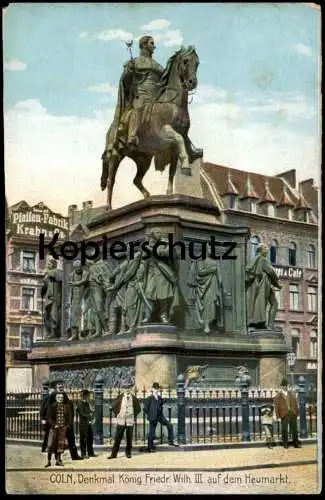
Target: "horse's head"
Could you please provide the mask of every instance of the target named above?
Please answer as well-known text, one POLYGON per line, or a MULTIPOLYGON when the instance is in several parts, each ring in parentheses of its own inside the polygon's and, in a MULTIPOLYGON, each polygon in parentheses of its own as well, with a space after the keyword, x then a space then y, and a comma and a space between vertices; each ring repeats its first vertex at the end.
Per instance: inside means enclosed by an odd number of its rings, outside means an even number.
POLYGON ((169 85, 174 86, 180 85, 183 90, 190 91, 197 87, 197 78, 196 74, 199 63, 199 59, 193 46, 186 47, 188 48, 183 47, 170 57, 161 78, 160 84, 162 89, 164 89, 169 85))
POLYGON ((178 72, 183 88, 188 91, 194 90, 197 86, 198 83, 197 78, 197 69, 199 65, 199 59, 194 47, 195 46, 189 46, 186 48, 182 47, 178 53, 176 59, 178 72))

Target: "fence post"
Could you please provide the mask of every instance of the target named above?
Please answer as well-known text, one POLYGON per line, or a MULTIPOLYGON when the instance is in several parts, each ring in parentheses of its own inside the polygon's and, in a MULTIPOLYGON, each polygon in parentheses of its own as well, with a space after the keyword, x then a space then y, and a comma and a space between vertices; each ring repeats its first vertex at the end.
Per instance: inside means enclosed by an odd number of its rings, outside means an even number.
POLYGON ((94 389, 95 411, 95 426, 94 439, 94 443, 99 445, 103 444, 103 393, 104 381, 102 375, 97 375, 94 384, 94 389))
POLYGON ((241 392, 242 422, 242 441, 250 441, 250 435, 249 414, 248 391, 250 385, 251 379, 248 373, 244 373, 239 376, 237 380, 236 380, 239 384, 241 392))
POLYGON ((177 439, 179 444, 185 444, 186 440, 185 417, 185 379, 183 373, 177 376, 176 384, 177 390, 177 414, 178 418, 177 423, 177 439))
POLYGON ((45 378, 42 383, 42 402, 45 397, 48 397, 49 393, 49 379, 47 378, 45 378))
POLYGON ((299 402, 300 424, 300 437, 303 438, 307 438, 308 436, 307 430, 306 409, 306 384, 304 376, 300 376, 298 380, 299 390, 298 388, 299 396, 299 402))

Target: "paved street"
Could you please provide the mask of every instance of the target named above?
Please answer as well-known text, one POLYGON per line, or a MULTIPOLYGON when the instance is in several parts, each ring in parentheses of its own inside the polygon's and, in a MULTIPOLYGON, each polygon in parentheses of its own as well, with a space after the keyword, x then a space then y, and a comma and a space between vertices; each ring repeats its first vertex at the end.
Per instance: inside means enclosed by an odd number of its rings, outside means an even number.
POLYGON ((39 448, 25 445, 21 446, 11 444, 6 446, 6 493, 119 493, 119 492, 144 494, 153 493, 247 493, 315 493, 319 491, 317 457, 316 446, 309 444, 300 449, 276 447, 272 450, 265 448, 249 448, 171 452, 161 451, 151 454, 144 453, 134 450, 132 459, 127 459, 122 451, 116 460, 107 460, 108 452, 99 452, 97 457, 82 461, 72 461, 66 451, 63 457, 64 466, 45 469, 46 455, 40 453, 39 448))

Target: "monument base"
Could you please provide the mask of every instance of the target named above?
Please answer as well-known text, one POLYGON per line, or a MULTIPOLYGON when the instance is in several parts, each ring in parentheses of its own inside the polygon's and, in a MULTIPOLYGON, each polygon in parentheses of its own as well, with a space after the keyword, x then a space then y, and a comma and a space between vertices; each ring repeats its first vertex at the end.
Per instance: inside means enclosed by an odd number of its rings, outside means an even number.
POLYGON ((203 160, 202 158, 196 160, 192 163, 188 169, 181 168, 180 164, 178 162, 177 169, 175 174, 174 183, 174 194, 180 194, 194 197, 203 198, 203 192, 202 190, 200 173, 203 160))
POLYGON ((259 379, 260 387, 274 388, 278 388, 280 385, 282 377, 285 375, 286 365, 286 360, 285 355, 281 357, 261 357, 259 365, 259 379))
POLYGON ((285 374, 286 355, 289 349, 286 345, 282 335, 272 335, 268 337, 231 332, 212 332, 208 335, 198 332, 194 333, 179 329, 172 325, 151 324, 138 327, 134 335, 106 336, 90 340, 53 342, 50 348, 48 342, 37 342, 28 357, 35 363, 39 375, 49 369, 52 377, 62 377, 69 388, 91 387, 99 371, 105 380, 105 387, 120 387, 122 380, 131 380, 139 390, 150 389, 154 380, 166 387, 176 388, 176 376, 181 373, 185 374, 190 367, 196 367, 201 376, 194 383, 201 387, 217 388, 234 387, 238 367, 243 365, 247 367, 252 379, 252 386, 264 388, 276 388, 285 374))
POLYGON ((140 354, 136 356, 135 369, 135 384, 138 389, 148 389, 152 386, 153 382, 158 382, 163 387, 169 387, 174 388, 177 374, 177 358, 175 354, 163 354, 157 353, 155 354, 140 354))
MULTIPOLYGON (((201 159, 191 165, 191 176, 186 176, 178 172, 180 182, 185 182, 188 195, 176 194, 172 196, 154 196, 100 215, 88 223, 87 239, 100 242, 105 238, 108 247, 112 242, 121 241, 125 243, 147 241, 152 231, 158 231, 166 238, 170 239, 178 256, 178 260, 173 262, 179 290, 179 299, 173 311, 173 325, 151 324, 138 326, 133 333, 117 335, 117 330, 114 334, 93 338, 69 341, 64 337, 69 319, 65 318, 61 340, 55 339, 36 343, 28 355, 29 360, 36 365, 48 365, 52 376, 64 379, 67 387, 74 388, 84 387, 91 388, 98 373, 104 378, 104 387, 120 387, 124 381, 135 383, 138 389, 149 389, 154 381, 175 389, 177 374, 186 374, 189 368, 194 368, 196 373, 205 375, 195 381, 199 385, 214 388, 234 387, 238 366, 246 365, 252 377, 252 385, 273 387, 277 380, 267 364, 269 359, 276 360, 280 376, 286 374, 282 371, 283 361, 288 350, 283 335, 277 331, 254 331, 248 333, 246 328, 245 285, 246 245, 249 230, 243 226, 230 226, 221 224, 219 208, 199 196, 200 192, 199 172, 201 159), (190 281, 192 259, 210 245, 212 240, 215 247, 216 260, 223 293, 223 306, 220 316, 208 334, 204 333, 197 314, 190 281), (192 248, 190 242, 196 242, 192 248)), ((107 251, 107 259, 113 269, 118 265, 107 251)), ((185 185, 180 189, 184 193, 185 185)))

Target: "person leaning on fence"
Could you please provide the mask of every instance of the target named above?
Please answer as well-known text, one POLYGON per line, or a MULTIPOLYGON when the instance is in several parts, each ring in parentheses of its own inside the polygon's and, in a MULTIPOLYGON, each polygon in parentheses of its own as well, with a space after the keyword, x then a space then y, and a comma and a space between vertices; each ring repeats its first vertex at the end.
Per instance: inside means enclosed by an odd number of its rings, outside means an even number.
POLYGON ((81 391, 81 398, 77 402, 77 412, 79 415, 79 423, 80 445, 81 458, 93 457, 96 456, 93 449, 93 431, 92 426, 94 414, 93 408, 90 406, 89 399, 90 392, 85 389, 81 391))
POLYGON ((74 407, 73 403, 69 398, 67 394, 64 390, 63 381, 59 380, 55 382, 56 386, 55 392, 49 397, 49 403, 55 401, 55 397, 57 393, 63 394, 64 400, 69 406, 69 411, 70 419, 66 431, 66 436, 69 450, 72 460, 83 460, 78 454, 77 448, 75 440, 74 427, 73 425, 74 421, 74 407))
POLYGON ((70 414, 69 406, 62 393, 57 393, 55 397, 55 401, 50 403, 48 407, 47 417, 50 427, 47 452, 48 451, 47 463, 44 467, 50 467, 52 454, 55 454, 56 465, 63 465, 61 457, 64 451, 66 436, 66 431, 70 418, 69 412, 70 414))
POLYGON ((273 434, 274 412, 274 406, 270 404, 266 404, 262 406, 259 409, 261 416, 261 422, 266 442, 268 448, 273 449, 274 444, 275 446, 273 434))
POLYGON ((123 386, 124 392, 117 397, 113 402, 113 411, 116 416, 116 432, 113 447, 110 455, 108 459, 116 458, 119 450, 120 445, 123 435, 126 429, 126 448, 125 453, 127 458, 131 458, 132 454, 132 448, 133 428, 134 422, 141 411, 141 407, 139 401, 131 392, 132 384, 126 384, 123 386))
POLYGON ((47 450, 48 439, 50 430, 50 425, 48 420, 47 415, 49 400, 50 396, 55 392, 55 386, 56 386, 54 382, 50 382, 49 385, 48 390, 48 394, 45 394, 42 399, 40 410, 40 416, 42 427, 42 429, 44 433, 42 444, 42 452, 46 452, 47 450))
POLYGON ((281 420, 282 444, 287 449, 289 445, 288 438, 288 425, 290 428, 294 447, 300 449, 301 445, 298 439, 297 418, 299 411, 298 403, 296 395, 292 391, 288 390, 288 382, 286 378, 283 378, 280 387, 280 391, 276 395, 274 399, 274 403, 276 418, 281 420))
POLYGON ((147 416, 149 422, 148 445, 147 452, 154 452, 154 440, 156 427, 158 422, 167 427, 168 433, 168 441, 170 446, 178 446, 174 441, 174 436, 173 427, 171 423, 166 419, 163 413, 163 405, 164 403, 162 397, 158 393, 160 386, 156 381, 152 386, 152 395, 145 399, 143 408, 144 412, 147 416))

